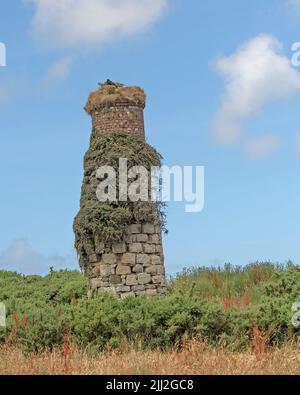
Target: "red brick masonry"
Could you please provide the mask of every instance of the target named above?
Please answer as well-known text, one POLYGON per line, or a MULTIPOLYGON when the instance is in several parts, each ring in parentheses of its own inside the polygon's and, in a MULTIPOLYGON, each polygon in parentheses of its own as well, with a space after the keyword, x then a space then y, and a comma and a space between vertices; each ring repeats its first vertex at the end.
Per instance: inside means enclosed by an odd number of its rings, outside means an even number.
POLYGON ((145 136, 144 119, 143 108, 129 104, 125 102, 119 102, 112 106, 102 108, 96 111, 94 111, 92 115, 93 127, 96 131, 103 134, 120 133, 125 133, 130 135, 145 136))

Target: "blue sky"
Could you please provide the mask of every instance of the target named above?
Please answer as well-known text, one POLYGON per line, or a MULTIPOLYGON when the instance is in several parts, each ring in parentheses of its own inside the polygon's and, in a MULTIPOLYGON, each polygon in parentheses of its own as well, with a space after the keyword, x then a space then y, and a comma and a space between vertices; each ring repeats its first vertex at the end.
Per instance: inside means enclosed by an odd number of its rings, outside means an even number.
POLYGON ((210 0, 87 0, 12 0, 1 2, 0 42, 5 43, 7 50, 7 67, 0 67, 0 174, 1 180, 0 211, 1 217, 0 268, 32 273, 46 273, 50 266, 78 268, 73 246, 72 221, 78 210, 82 177, 83 156, 88 146, 91 123, 83 108, 89 93, 96 88, 99 81, 110 79, 144 87, 148 96, 145 118, 148 141, 162 153, 167 165, 202 165, 206 167, 205 210, 198 214, 187 214, 182 203, 170 203, 168 211, 169 234, 165 239, 166 270, 171 274, 189 266, 222 264, 227 262, 240 266, 258 260, 284 261, 291 259, 300 264, 299 240, 300 230, 300 178, 300 69, 292 64, 292 44, 300 41, 300 0, 254 0, 250 2, 210 0))

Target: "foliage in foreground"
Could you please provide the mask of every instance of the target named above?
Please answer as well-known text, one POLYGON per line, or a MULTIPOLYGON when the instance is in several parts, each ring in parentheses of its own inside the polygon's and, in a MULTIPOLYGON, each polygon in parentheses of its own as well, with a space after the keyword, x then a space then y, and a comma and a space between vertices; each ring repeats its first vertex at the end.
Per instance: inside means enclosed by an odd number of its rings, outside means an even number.
POLYGON ((87 298, 87 291, 84 277, 78 272, 51 272, 47 277, 31 276, 27 277, 8 272, 0 272, 0 301, 5 303, 7 308, 7 329, 0 328, 0 341, 18 345, 28 352, 38 352, 62 345, 67 334, 80 347, 92 352, 121 348, 125 341, 145 349, 159 348, 165 350, 175 347, 181 347, 182 339, 190 339, 197 338, 213 346, 222 344, 236 350, 245 349, 251 345, 254 326, 270 333, 269 342, 279 346, 296 335, 298 331, 292 326, 291 319, 293 314, 291 308, 295 302, 300 302, 300 269, 290 263, 284 266, 266 264, 248 265, 246 268, 234 268, 228 265, 223 269, 213 269, 203 268, 187 270, 169 281, 169 291, 166 298, 129 298, 120 302, 109 294, 101 294, 92 299, 87 298))

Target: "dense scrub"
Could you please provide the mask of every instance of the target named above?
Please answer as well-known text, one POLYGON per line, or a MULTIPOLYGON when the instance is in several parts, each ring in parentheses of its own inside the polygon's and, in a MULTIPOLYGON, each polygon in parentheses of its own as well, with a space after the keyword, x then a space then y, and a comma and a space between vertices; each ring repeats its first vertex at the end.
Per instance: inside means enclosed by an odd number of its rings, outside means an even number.
POLYGON ((84 278, 80 272, 52 272, 46 277, 33 276, 25 277, 14 273, 0 272, 0 301, 7 305, 7 328, 0 328, 0 340, 22 346, 25 351, 39 351, 61 345, 66 334, 79 346, 94 352, 107 349, 120 348, 125 341, 145 349, 180 347, 183 338, 191 339, 197 338, 212 345, 222 344, 236 350, 245 349, 251 345, 254 326, 270 332, 269 342, 279 346, 296 335, 297 331, 292 324, 292 305, 296 302, 300 302, 300 269, 290 263, 284 266, 266 264, 249 265, 245 268, 234 268, 228 265, 223 269, 214 270, 203 268, 188 270, 170 280, 167 298, 129 298, 121 302, 106 294, 101 294, 91 299, 87 297, 87 291, 84 278))

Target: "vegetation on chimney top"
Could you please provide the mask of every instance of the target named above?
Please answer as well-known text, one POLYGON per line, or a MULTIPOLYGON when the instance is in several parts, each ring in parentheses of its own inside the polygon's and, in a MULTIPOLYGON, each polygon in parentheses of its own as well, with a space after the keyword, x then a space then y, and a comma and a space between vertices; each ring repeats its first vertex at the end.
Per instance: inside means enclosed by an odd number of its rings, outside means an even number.
POLYGON ((119 83, 113 83, 111 84, 106 83, 102 84, 99 84, 99 89, 96 91, 90 94, 87 103, 85 107, 85 111, 91 116, 95 110, 96 111, 104 107, 108 107, 117 103, 126 102, 130 105, 135 105, 144 108, 146 101, 146 96, 144 91, 140 87, 136 86, 130 87, 126 87, 119 83))
MULTIPOLYGON (((74 220, 75 246, 80 259, 81 267, 87 271, 89 260, 89 256, 95 253, 98 245, 104 242, 119 242, 125 239, 128 226, 133 223, 140 224, 150 222, 161 226, 165 230, 165 205, 160 202, 100 202, 97 198, 96 193, 97 187, 100 182, 96 176, 97 170, 102 166, 112 166, 118 175, 119 165, 119 158, 128 158, 128 169, 134 166, 143 166, 150 171, 152 166, 160 167, 162 158, 154 148, 145 143, 143 139, 125 134, 99 135, 94 130, 91 137, 90 146, 84 158, 84 177, 81 196, 80 210, 74 220)), ((149 179, 149 195, 151 185, 149 179)), ((117 187, 118 185, 118 177, 117 175, 117 187)))

